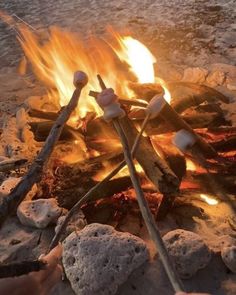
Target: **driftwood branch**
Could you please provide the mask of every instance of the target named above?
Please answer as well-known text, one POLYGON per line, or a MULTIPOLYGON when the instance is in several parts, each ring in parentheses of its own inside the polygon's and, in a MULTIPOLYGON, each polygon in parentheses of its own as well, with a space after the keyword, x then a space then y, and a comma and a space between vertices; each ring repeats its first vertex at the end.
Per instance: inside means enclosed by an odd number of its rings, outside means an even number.
POLYGON ((71 114, 76 107, 78 103, 78 101, 82 88, 78 86, 75 90, 69 103, 62 111, 51 130, 45 143, 41 151, 30 168, 28 172, 22 179, 19 183, 7 197, 5 197, 0 205, 0 226, 2 224, 9 214, 15 213, 18 206, 24 199, 27 194, 31 189, 33 185, 41 180, 42 174, 43 169, 54 149, 55 145, 59 138, 63 128, 65 124, 69 118, 71 114))

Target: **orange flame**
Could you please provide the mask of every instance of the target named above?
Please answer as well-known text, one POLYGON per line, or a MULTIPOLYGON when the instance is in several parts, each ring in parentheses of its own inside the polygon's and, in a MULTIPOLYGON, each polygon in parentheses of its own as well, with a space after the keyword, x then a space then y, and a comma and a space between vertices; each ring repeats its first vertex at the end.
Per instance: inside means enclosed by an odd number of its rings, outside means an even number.
POLYGON ((157 61, 155 58, 145 45, 144 45, 139 41, 129 36, 122 37, 116 34, 116 36, 120 45, 120 49, 115 49, 115 51, 121 60, 126 62, 130 65, 130 70, 135 74, 138 79, 140 83, 155 83, 155 77, 153 64, 157 61))
POLYGON ((77 117, 84 117, 88 111, 94 112, 100 115, 101 111, 93 98, 88 98, 89 90, 100 90, 97 79, 97 74, 100 73, 108 87, 112 87, 119 96, 132 97, 134 92, 129 88, 129 80, 134 79, 134 75, 140 83, 152 83, 157 82, 161 84, 165 91, 165 97, 168 102, 170 101, 170 95, 164 81, 155 77, 153 64, 157 61, 145 45, 130 36, 122 36, 111 29, 109 31, 114 41, 108 43, 104 40, 92 37, 85 41, 76 34, 54 27, 50 29, 46 37, 41 34, 24 23, 16 23, 14 19, 6 15, 0 11, 0 15, 4 21, 8 23, 17 33, 18 38, 26 56, 30 62, 37 77, 48 86, 50 98, 56 100, 62 106, 67 104, 74 90, 73 81, 73 75, 75 71, 80 70, 85 71, 89 77, 89 83, 85 88, 79 102, 76 114, 77 117), (124 61, 129 67, 130 72, 124 65, 124 61))

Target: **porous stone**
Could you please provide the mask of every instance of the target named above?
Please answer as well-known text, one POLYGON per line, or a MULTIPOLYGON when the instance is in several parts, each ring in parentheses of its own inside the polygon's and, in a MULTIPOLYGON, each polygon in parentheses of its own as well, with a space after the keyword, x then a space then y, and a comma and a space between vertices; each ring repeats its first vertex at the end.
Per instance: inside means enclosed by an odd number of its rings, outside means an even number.
POLYGON ((233 83, 230 84, 230 83, 227 84, 227 88, 232 91, 236 91, 236 81, 233 85, 233 83))
POLYGON ((198 270, 203 268, 207 266, 211 258, 211 253, 209 249, 200 236, 192 232, 183 230, 181 229, 177 229, 166 234, 163 238, 168 251, 175 265, 176 269, 180 276, 180 277, 185 279, 193 276, 198 270))
MULTIPOLYGON (((3 181, 3 182, 0 187, 0 198, 3 197, 7 196, 17 185, 21 180, 23 178, 19 177, 10 177, 3 181)), ((34 195, 36 194, 37 190, 37 186, 35 183, 34 185, 28 194, 26 195, 25 200, 31 200, 34 195)))
POLYGON ((53 198, 49 198, 51 199, 40 199, 32 201, 23 201, 19 206, 17 210, 17 215, 20 221, 23 225, 30 226, 38 228, 46 228, 49 224, 53 223, 57 223, 56 222, 59 217, 63 212, 63 208, 59 207, 56 200, 53 198))
POLYGON ((224 82, 226 77, 225 73, 221 71, 217 70, 218 71, 214 71, 210 73, 207 77, 206 82, 210 85, 208 86, 214 87, 223 85, 224 82))
POLYGON ((3 181, 3 182, 0 187, 0 194, 1 196, 5 196, 9 194, 16 185, 21 181, 21 176, 20 178, 14 177, 10 177, 3 181))
MULTIPOLYGON (((70 220, 67 225, 66 230, 63 234, 61 238, 64 239, 74 231, 79 231, 83 229, 87 224, 87 222, 84 215, 82 211, 81 210, 76 214, 74 214, 72 218, 70 220)), ((55 232, 56 234, 59 230, 61 226, 64 221, 66 216, 64 215, 63 215, 58 218, 56 227, 55 228, 55 232)))
POLYGON ((228 268, 234 273, 236 273, 236 246, 234 245, 230 246, 228 246, 223 248, 221 252, 221 256, 223 261, 228 268))
POLYGON ((112 227, 108 225, 96 224, 90 224, 81 231, 79 232, 74 232, 67 237, 63 243, 63 263, 66 274, 76 294, 83 295, 100 295, 115 294, 119 285, 125 282, 134 269, 137 268, 149 259, 149 253, 144 241, 139 238, 128 233, 122 233, 117 231, 112 227))
POLYGON ((194 68, 188 68, 184 70, 184 73, 182 81, 186 82, 199 83, 204 83, 208 74, 208 70, 207 70, 203 68, 198 67, 194 68))

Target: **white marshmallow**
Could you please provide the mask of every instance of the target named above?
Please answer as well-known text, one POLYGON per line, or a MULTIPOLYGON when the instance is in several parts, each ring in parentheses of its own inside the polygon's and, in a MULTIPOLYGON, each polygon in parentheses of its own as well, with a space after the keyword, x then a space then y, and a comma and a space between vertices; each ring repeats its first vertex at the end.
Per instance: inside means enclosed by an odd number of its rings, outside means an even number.
POLYGON ((121 118, 125 116, 125 113, 123 109, 121 108, 119 103, 115 102, 105 107, 104 108, 104 114, 103 116, 105 120, 109 122, 110 121, 116 118, 121 118))
POLYGON ((117 101, 117 97, 113 89, 109 88, 110 89, 105 89, 98 95, 97 102, 104 112, 104 114, 103 116, 106 121, 110 121, 116 118, 120 118, 125 116, 125 112, 124 111, 120 106, 120 105, 117 101))
POLYGON ((113 103, 118 100, 117 95, 115 94, 113 89, 112 88, 109 88, 105 89, 99 94, 97 98, 97 102, 101 108, 104 108, 109 105, 113 103))
POLYGON ((196 139, 195 136, 186 130, 184 129, 181 130, 177 132, 172 140, 172 142, 177 148, 183 152, 185 152, 190 148, 196 143, 196 139))
POLYGON ((166 102, 163 96, 161 95, 155 95, 151 100, 148 105, 145 111, 146 111, 146 114, 150 116, 150 119, 152 119, 158 116, 162 109, 166 104, 166 102))
POLYGON ((73 83, 75 87, 78 87, 80 85, 85 86, 88 82, 88 78, 87 74, 81 71, 76 71, 74 74, 74 76, 73 83))

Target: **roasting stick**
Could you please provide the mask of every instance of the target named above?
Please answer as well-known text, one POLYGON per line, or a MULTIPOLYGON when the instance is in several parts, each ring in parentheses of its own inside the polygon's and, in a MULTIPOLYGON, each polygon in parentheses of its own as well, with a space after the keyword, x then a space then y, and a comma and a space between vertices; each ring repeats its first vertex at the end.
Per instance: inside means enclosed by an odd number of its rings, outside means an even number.
POLYGON ((99 96, 98 95, 97 101, 100 106, 104 111, 104 119, 108 121, 112 121, 122 143, 125 160, 127 164, 132 182, 137 196, 137 200, 144 220, 146 224, 147 228, 152 239, 160 256, 161 260, 175 292, 178 292, 183 290, 182 284, 172 263, 155 221, 151 212, 147 201, 142 190, 138 176, 133 161, 132 156, 126 136, 120 124, 119 119, 125 115, 124 111, 121 108, 117 101, 117 97, 114 93, 112 89, 106 89, 106 87, 100 76, 98 75, 100 85, 103 90, 99 96))
POLYGON ((224 191, 224 190, 214 177, 212 176, 211 175, 207 165, 206 159, 204 157, 195 146, 196 142, 196 138, 190 133, 187 130, 183 129, 176 133, 172 140, 173 143, 181 152, 186 153, 191 153, 191 154, 196 160, 206 171, 206 176, 208 180, 208 184, 209 184, 214 194, 224 200, 228 199, 227 195, 224 191))
MULTIPOLYGON (((66 229, 66 227, 68 223, 72 217, 81 207, 84 203, 90 200, 94 193, 98 190, 99 190, 111 179, 124 167, 126 166, 126 161, 124 160, 115 168, 100 182, 99 182, 86 193, 69 211, 65 217, 65 218, 60 228, 57 232, 53 238, 49 247, 48 252, 50 252, 59 242, 62 234, 66 229)), ((134 154, 135 155, 137 149, 144 130, 146 125, 146 121, 150 118, 147 116, 142 125, 140 131, 135 139, 131 152, 133 158, 134 154)))
POLYGON ((18 206, 24 199, 27 194, 31 189, 35 183, 39 182, 41 178, 43 169, 53 151, 54 147, 60 136, 63 128, 65 124, 76 107, 77 106, 81 91, 88 81, 87 75, 83 72, 76 72, 74 75, 74 84, 76 88, 74 92, 68 105, 64 107, 54 124, 41 151, 30 168, 28 172, 22 179, 9 195, 4 198, 0 206, 0 226, 4 221, 8 215, 15 212, 18 206))

